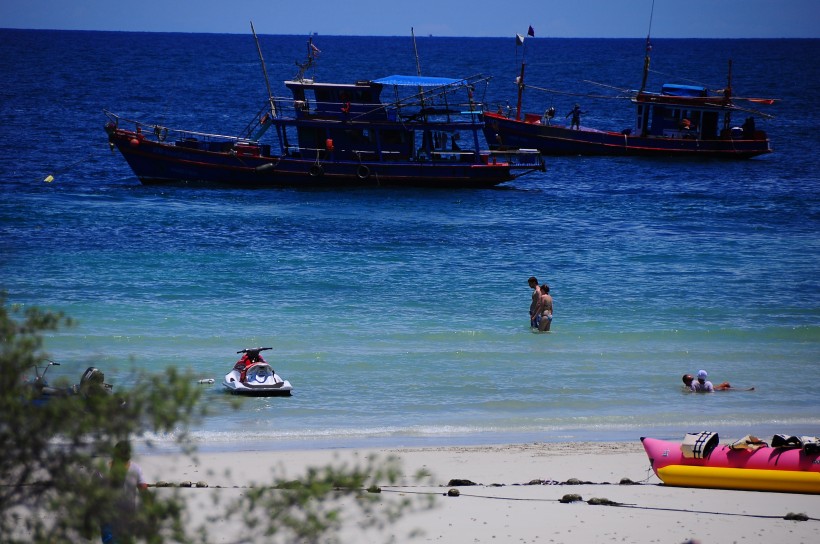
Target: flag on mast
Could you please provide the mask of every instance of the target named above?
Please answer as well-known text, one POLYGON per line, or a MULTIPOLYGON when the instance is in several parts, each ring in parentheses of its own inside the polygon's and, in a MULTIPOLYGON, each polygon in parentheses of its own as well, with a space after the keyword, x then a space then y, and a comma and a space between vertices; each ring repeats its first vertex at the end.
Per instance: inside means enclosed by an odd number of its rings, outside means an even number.
POLYGON ((535 37, 535 33, 533 27, 530 25, 528 29, 527 35, 531 37, 535 37))

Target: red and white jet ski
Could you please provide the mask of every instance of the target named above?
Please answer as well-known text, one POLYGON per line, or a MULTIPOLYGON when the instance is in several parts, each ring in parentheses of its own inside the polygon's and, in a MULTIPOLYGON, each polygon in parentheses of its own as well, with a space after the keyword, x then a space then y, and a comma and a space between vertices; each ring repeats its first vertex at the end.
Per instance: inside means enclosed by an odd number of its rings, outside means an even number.
POLYGON ((289 381, 282 379, 264 359, 260 354, 261 351, 272 349, 271 347, 263 347, 259 348, 248 348, 238 351, 242 356, 229 373, 223 378, 223 385, 230 393, 251 396, 290 396, 293 389, 289 381))

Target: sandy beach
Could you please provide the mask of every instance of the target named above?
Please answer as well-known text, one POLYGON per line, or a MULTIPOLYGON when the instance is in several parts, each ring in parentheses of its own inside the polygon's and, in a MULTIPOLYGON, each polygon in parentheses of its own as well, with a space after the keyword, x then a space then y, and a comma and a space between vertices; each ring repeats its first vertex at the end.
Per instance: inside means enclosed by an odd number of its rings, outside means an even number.
MULTIPOLYGON (((144 454, 136 457, 149 482, 205 484, 209 486, 179 489, 190 507, 189 527, 204 524, 212 541, 225 543, 242 541, 236 524, 219 518, 225 501, 243 495, 252 485, 265 485, 276 479, 299 479, 308 467, 364 465, 369 455, 382 459, 396 455, 401 461, 402 475, 397 485, 389 486, 382 482, 377 512, 385 501, 400 499, 434 499, 432 507, 421 506, 385 527, 364 529, 359 524, 365 515, 355 508, 347 509, 340 537, 342 542, 563 543, 629 542, 634 543, 713 543, 785 541, 792 543, 820 542, 820 495, 812 495, 667 487, 652 473, 640 442, 630 443, 535 443, 485 446, 364 449, 332 449, 301 451, 248 451, 198 454, 195 462, 181 456, 144 454), (810 518, 807 522, 783 519, 789 513, 803 513, 810 518), (432 475, 422 483, 414 477, 421 468, 432 475), (609 500, 620 505, 590 505, 593 498, 609 500), (582 501, 560 502, 568 494, 579 494, 582 501), (450 485, 453 479, 468 480, 476 485, 450 485), (449 489, 458 489, 458 496, 448 496, 449 489), (567 484, 573 478, 584 483, 567 484), (621 483, 626 478, 634 484, 621 483)), ((153 488, 156 493, 168 493, 167 489, 153 488)))

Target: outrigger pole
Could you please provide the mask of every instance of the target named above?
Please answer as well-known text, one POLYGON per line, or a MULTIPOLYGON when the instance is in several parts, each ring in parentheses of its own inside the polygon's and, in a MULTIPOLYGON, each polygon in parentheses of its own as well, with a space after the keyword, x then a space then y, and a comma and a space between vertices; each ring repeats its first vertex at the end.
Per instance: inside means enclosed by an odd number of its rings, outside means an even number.
POLYGON ((251 20, 250 24, 252 31, 256 44, 260 60, 267 89, 271 111, 271 115, 274 116, 276 115, 274 100, 272 94, 268 76, 264 60, 258 38, 255 32, 254 26, 251 20))

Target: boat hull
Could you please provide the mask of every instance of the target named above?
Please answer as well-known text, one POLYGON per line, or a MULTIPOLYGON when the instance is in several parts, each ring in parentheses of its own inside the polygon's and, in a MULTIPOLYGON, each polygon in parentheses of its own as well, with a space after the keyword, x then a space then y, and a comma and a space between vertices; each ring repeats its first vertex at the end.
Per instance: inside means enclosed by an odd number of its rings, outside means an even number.
POLYGON ((166 184, 192 184, 249 187, 296 187, 313 188, 351 186, 399 186, 437 188, 474 188, 491 187, 514 179, 509 162, 487 157, 480 163, 463 162, 457 160, 384 162, 315 160, 288 156, 271 156, 260 153, 244 154, 234 151, 212 151, 152 140, 139 133, 109 126, 109 142, 120 151, 139 180, 145 185, 166 184))
POLYGON ((246 380, 242 380, 241 371, 236 368, 224 376, 222 384, 225 389, 232 394, 257 397, 284 396, 291 396, 293 388, 289 381, 283 379, 271 369, 267 363, 248 366, 246 380), (262 368, 263 372, 256 374, 256 367, 262 368))
POLYGON ((231 379, 233 376, 230 374, 223 379, 222 385, 229 393, 237 395, 261 397, 278 396, 291 396, 293 388, 288 380, 283 380, 277 383, 273 384, 247 385, 231 379))
POLYGON ((703 458, 684 458, 680 443, 642 437, 643 445, 655 473, 666 485, 685 487, 711 488, 820 494, 820 452, 808 452, 798 448, 787 449, 783 448, 762 447, 752 451, 744 449, 733 449, 725 445, 718 446, 703 458))
POLYGON ((494 147, 538 149, 544 155, 599 155, 622 156, 689 156, 740 159, 753 157, 771 152, 769 139, 736 139, 731 137, 705 140, 692 138, 645 137, 615 132, 586 129, 572 129, 562 126, 512 119, 496 113, 485 112, 485 136, 490 145, 494 147))

